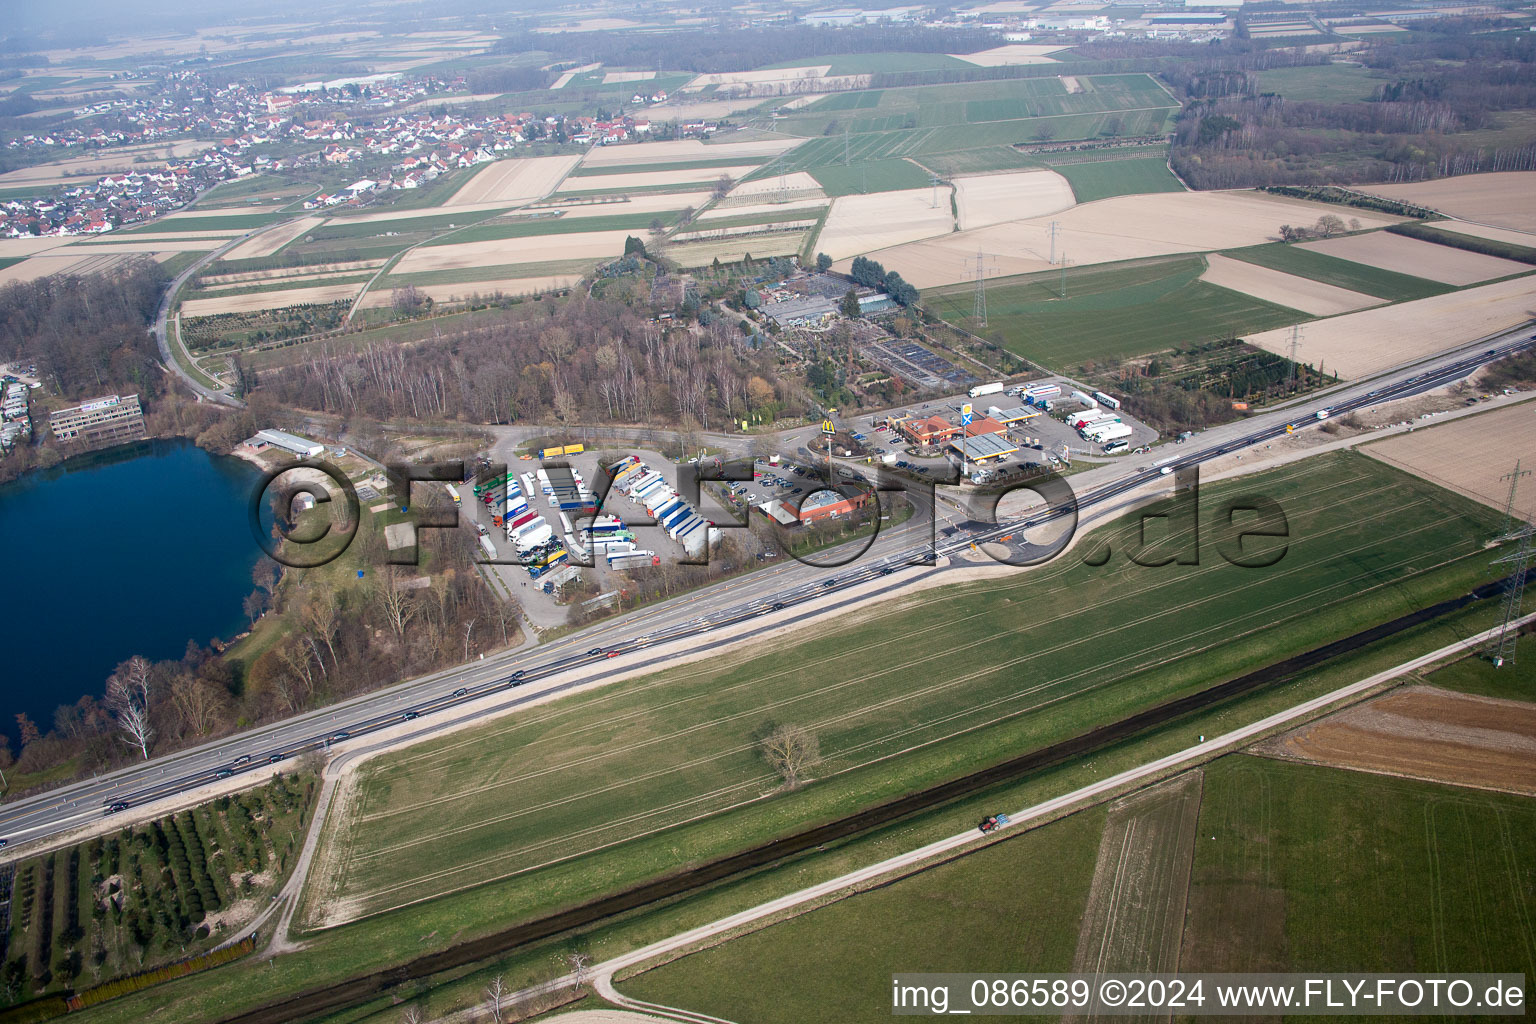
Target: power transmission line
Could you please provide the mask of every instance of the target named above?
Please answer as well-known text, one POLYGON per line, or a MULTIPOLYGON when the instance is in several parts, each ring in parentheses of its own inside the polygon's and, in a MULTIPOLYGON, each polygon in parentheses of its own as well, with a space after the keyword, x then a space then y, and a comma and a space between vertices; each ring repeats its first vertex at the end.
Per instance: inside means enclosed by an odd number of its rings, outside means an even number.
POLYGON ((1522 601, 1532 555, 1532 543, 1536 528, 1523 516, 1516 517, 1516 495, 1520 479, 1532 473, 1521 469, 1518 460, 1515 469, 1501 478, 1510 480, 1510 491, 1506 506, 1506 533, 1500 540, 1518 539, 1519 545, 1515 552, 1494 560, 1493 565, 1511 565, 1513 570, 1506 589, 1501 626, 1498 635, 1490 642, 1487 652, 1495 667, 1515 664, 1519 630, 1511 626, 1521 613, 1522 601), (1520 524, 1514 532, 1509 531, 1516 521, 1520 524))

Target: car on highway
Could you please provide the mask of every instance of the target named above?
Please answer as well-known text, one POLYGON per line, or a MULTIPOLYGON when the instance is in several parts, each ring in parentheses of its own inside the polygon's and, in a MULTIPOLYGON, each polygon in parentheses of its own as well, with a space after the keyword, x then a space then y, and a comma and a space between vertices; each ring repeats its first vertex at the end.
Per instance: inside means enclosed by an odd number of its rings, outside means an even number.
POLYGON ((453 692, 452 696, 458 698, 464 697, 468 695, 468 689, 464 687, 460 687, 453 692))
POLYGON ((252 759, 250 754, 238 756, 232 763, 233 766, 241 766, 250 763, 252 759))
POLYGON ((771 609, 773 611, 779 611, 783 610, 787 606, 782 602, 776 602, 772 604, 771 609))
POLYGON ((413 710, 405 712, 401 717, 403 721, 410 721, 419 718, 419 712, 413 710))
POLYGON ((891 566, 882 566, 879 571, 880 575, 889 575, 894 572, 894 568, 891 566))
POLYGON ((605 653, 607 658, 614 658, 618 656, 619 652, 617 651, 609 651, 605 653))
POLYGON ((837 581, 836 578, 831 578, 824 581, 821 585, 824 589, 830 589, 836 586, 837 581))
POLYGON ((4 849, 8 844, 8 839, 4 838, 0 838, 0 849, 4 849))
POLYGON ((593 657, 602 655, 604 652, 601 647, 591 649, 587 652, 588 656, 593 656, 593 657))
POLYGON ((104 810, 104 816, 108 816, 122 811, 128 809, 128 803, 119 801, 109 804, 104 810))
POLYGON ((517 670, 510 675, 509 681, 513 686, 520 685, 526 674, 526 670, 517 670))
POLYGON ((339 731, 330 737, 330 742, 339 742, 350 738, 350 733, 346 731, 339 731))
POLYGON ((215 772, 214 779, 226 779, 233 776, 234 772, 231 768, 222 768, 215 772))
POLYGON ((275 764, 280 762, 286 758, 287 754, 280 752, 269 755, 268 764, 275 764))

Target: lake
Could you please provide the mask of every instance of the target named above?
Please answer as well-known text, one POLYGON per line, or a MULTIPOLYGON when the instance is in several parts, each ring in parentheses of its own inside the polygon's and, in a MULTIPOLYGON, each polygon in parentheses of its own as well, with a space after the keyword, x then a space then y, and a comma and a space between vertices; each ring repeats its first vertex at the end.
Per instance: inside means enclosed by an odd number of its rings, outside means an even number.
POLYGON ((44 733, 51 728, 54 709, 85 694, 102 695, 105 679, 119 663, 136 653, 152 660, 181 658, 190 639, 205 645, 213 638, 229 638, 249 627, 241 602, 254 589, 250 573, 260 553, 250 531, 247 509, 261 472, 236 458, 215 456, 186 441, 148 441, 82 456, 0 487, 0 542, 4 551, 4 598, 0 602, 0 634, 6 638, 0 688, 0 727, 16 745, 15 714, 25 711, 44 733))

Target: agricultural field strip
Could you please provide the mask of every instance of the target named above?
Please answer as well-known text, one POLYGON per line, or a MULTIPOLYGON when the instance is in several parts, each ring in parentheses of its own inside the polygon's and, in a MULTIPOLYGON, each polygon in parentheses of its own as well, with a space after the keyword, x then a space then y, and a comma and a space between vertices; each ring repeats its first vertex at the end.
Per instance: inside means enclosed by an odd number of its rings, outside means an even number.
POLYGON ((1193 857, 1200 799, 1201 772, 1197 769, 1116 801, 1107 814, 1087 909, 1084 914, 1073 969, 1088 974, 1126 971, 1169 972, 1177 971, 1191 862, 1193 857))
POLYGON ((758 258, 795 255, 801 251, 806 235, 793 232, 774 232, 776 233, 736 237, 714 241, 684 243, 667 249, 667 257, 685 268, 702 267, 711 263, 713 259, 720 259, 724 262, 739 262, 749 255, 758 258))
POLYGON ((1236 291, 1260 300, 1295 309, 1316 316, 1328 316, 1382 304, 1387 300, 1341 288, 1336 286, 1211 253, 1206 255, 1207 269, 1200 279, 1206 283, 1236 291))
POLYGON ((804 231, 816 225, 818 220, 813 218, 776 222, 756 222, 740 225, 724 225, 693 230, 676 234, 669 239, 672 244, 685 244, 696 241, 706 241, 714 239, 737 238, 745 235, 764 234, 776 231, 804 231))
MULTIPOLYGON (((1530 274, 1424 298, 1377 307, 1316 321, 1307 328, 1308 359, 1325 359, 1332 372, 1347 380, 1429 355, 1507 329, 1529 319, 1532 298, 1536 296, 1536 278, 1530 274)), ((1282 355, 1288 352, 1290 339, 1287 327, 1246 334, 1246 343, 1282 355)))
POLYGON ((271 281, 254 281, 187 288, 181 295, 183 301, 234 295, 280 292, 300 287, 306 288, 331 285, 360 284, 370 279, 373 274, 368 270, 362 270, 271 281))
POLYGON ((1402 274, 1409 274, 1457 286, 1465 286, 1532 271, 1529 265, 1472 252, 1389 232, 1382 231, 1300 243, 1299 248, 1402 274))
POLYGON ((202 286, 234 284, 267 283, 277 281, 293 280, 324 275, 376 269, 387 261, 378 259, 302 266, 261 271, 238 271, 200 275, 197 280, 202 286))
POLYGON ((577 178, 567 178, 554 194, 558 196, 572 192, 591 193, 621 193, 629 189, 694 185, 707 185, 724 175, 734 179, 755 170, 758 165, 722 165, 712 169, 634 172, 615 174, 600 174, 577 178))
MULTIPOLYGON (((536 777, 533 775, 523 775, 525 776, 520 776, 515 780, 511 780, 505 783, 487 787, 482 787, 485 789, 496 789, 501 787, 501 785, 507 785, 516 784, 520 782, 525 781, 529 778, 536 777)), ((1338 584, 1334 584, 1334 587, 1343 586, 1350 586, 1357 581, 1352 579, 1338 584)), ((990 705, 1011 699, 1014 695, 1009 695, 999 699, 999 701, 989 702, 990 705)), ((1154 667, 1158 664, 1163 663, 1171 659, 1165 659, 1161 662, 1154 662, 1147 666, 1143 666, 1141 670, 1143 670, 1147 667, 1154 667)), ((1212 630, 1202 630, 1192 634, 1190 638, 1198 637, 1203 632, 1211 632, 1212 630)), ((1002 667, 1000 668, 1006 668, 1023 662, 1029 660, 1026 658, 1002 667)), ((382 814, 372 816, 375 817, 383 817, 392 816, 392 814, 397 812, 385 812, 382 814)), ((1204 603, 1205 600, 1211 600, 1209 599, 1203 599, 1200 601, 1189 602, 1187 606, 1192 606, 1199 603, 1204 603)), ((1229 627, 1229 624, 1224 624, 1221 626, 1212 628, 1213 630, 1217 629, 1225 629, 1229 627)), ((1292 601, 1284 602, 1286 604, 1291 604, 1298 600, 1306 600, 1307 598, 1301 598, 1293 599, 1292 601)), ((487 863, 497 860, 504 859, 503 857, 498 857, 494 858, 488 858, 487 863)), ((913 731, 919 727, 914 727, 911 729, 902 730, 903 734, 913 731)), ((1062 696, 1046 702, 1044 704, 1052 703, 1056 700, 1064 699, 1062 696)), ((889 701, 885 703, 895 703, 907 698, 898 698, 894 701, 889 701)), ((457 871, 462 869, 455 869, 451 871, 443 873, 441 874, 457 873, 457 871)), ((1292 618, 1297 617, 1302 614, 1310 614, 1307 612, 1299 612, 1296 616, 1292 616, 1292 618)), ((409 844, 401 844, 392 849, 398 849, 406 845, 411 845, 409 844)), ((1266 614, 1270 613, 1266 610, 1261 612, 1253 613, 1254 614, 1266 614)), ((1360 579, 1368 578, 1370 574, 1364 574, 1360 579)), ((946 716, 951 719, 960 716, 956 715, 946 716)), ((1116 660, 1119 661, 1129 660, 1130 657, 1116 660)), ((872 743, 876 743, 880 742, 878 739, 874 741, 869 741, 872 743)), ((564 770, 565 767, 570 767, 567 765, 557 770, 564 770)), ((1361 546, 1362 548, 1371 546, 1367 544, 1361 546)), ((1352 593, 1359 593, 1365 591, 1352 591, 1352 593)), ((1165 647, 1170 645, 1166 643, 1160 646, 1165 647)), ((1218 641, 1210 646, 1216 646, 1219 641, 1218 641)), ((541 847, 547 845, 546 844, 537 844, 541 847)), ((969 677, 967 680, 962 680, 958 682, 961 682, 969 681, 969 677)), ((1377 584, 1377 586, 1383 586, 1386 584, 1377 584)), ((1430 528, 1427 524, 1424 529, 1430 528)), ((689 732, 695 731, 694 729, 690 729, 689 732)), ((1043 704, 1035 706, 1037 707, 1045 705, 1043 704)), ((1188 653, 1199 653, 1197 652, 1185 652, 1188 653)), ((1152 616, 1148 618, 1154 618, 1157 616, 1152 616)), ((869 744, 863 744, 860 746, 865 746, 869 744)), ((1346 555, 1352 552, 1345 552, 1346 555)), ((544 774, 542 773, 535 773, 535 775, 540 774, 544 774)), ((729 716, 734 718, 739 716, 729 716)), ((1402 565, 1407 563, 1398 563, 1402 565)), ((1366 589, 1375 589, 1374 587, 1366 589)), ((902 666, 906 668, 911 666, 902 666)), ((1018 714, 1023 712, 1014 712, 1018 714)), ((1420 570, 1421 572, 1428 570, 1420 570)), ((1063 695, 1067 697, 1071 695, 1063 695)), ((508 817, 516 817, 514 815, 508 817)), ((943 690, 943 687, 938 688, 943 690)), ((1251 631, 1256 631, 1258 627, 1256 629, 1251 631)), ((1107 667, 1114 667, 1113 665, 1107 667)), ((1353 551, 1358 549, 1352 549, 1353 551)), ((477 864, 476 866, 482 866, 477 864)))
POLYGON ((181 303, 181 313, 189 319, 233 312, 251 312, 270 309, 279 309, 297 305, 322 304, 350 299, 358 292, 357 284, 332 284, 293 289, 282 289, 186 300, 181 303))

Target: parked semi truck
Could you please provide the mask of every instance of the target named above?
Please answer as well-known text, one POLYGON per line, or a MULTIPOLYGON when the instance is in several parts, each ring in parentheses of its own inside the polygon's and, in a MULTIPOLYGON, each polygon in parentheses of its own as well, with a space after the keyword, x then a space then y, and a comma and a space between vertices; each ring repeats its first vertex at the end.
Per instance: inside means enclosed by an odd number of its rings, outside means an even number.
POLYGON ((453 503, 457 507, 462 505, 462 498, 460 492, 452 483, 446 485, 446 489, 453 503))
POLYGON ((967 392, 972 399, 984 396, 1003 392, 1005 388, 1005 383, 1001 381, 996 381, 976 385, 967 392))

